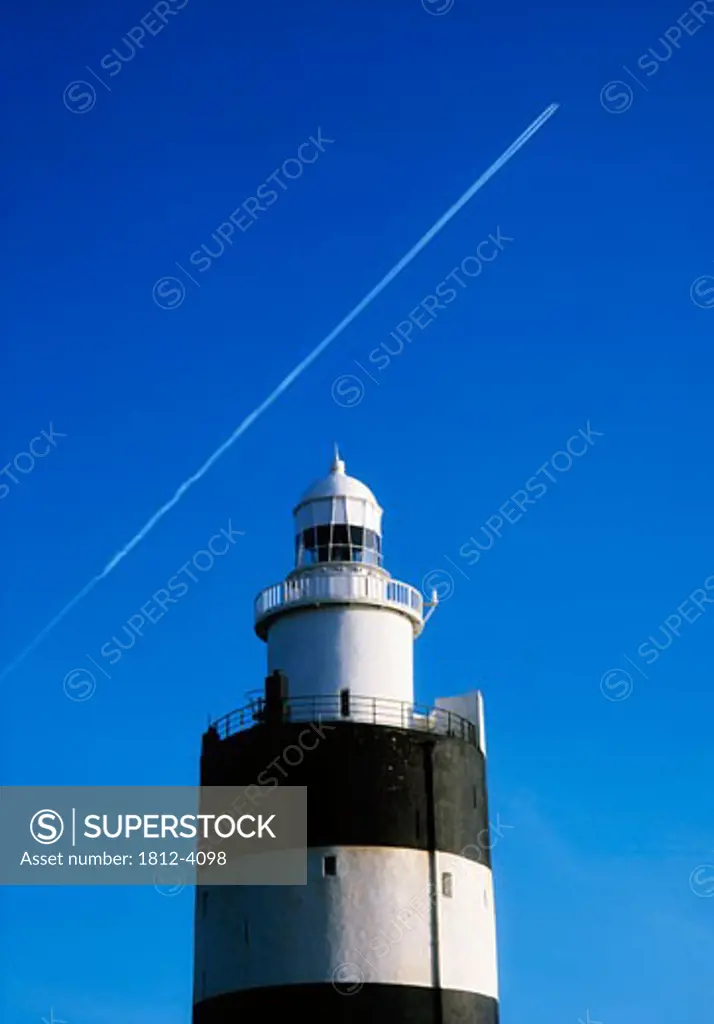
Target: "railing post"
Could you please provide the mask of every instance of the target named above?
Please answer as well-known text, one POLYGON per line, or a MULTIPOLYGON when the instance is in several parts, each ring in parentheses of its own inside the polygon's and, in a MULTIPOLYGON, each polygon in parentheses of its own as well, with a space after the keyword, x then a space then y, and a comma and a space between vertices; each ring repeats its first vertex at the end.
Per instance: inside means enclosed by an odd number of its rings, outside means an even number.
POLYGON ((450 710, 447 713, 447 725, 448 735, 451 736, 453 735, 452 730, 452 716, 450 710))
POLYGON ((376 697, 373 697, 373 724, 376 724, 377 720, 376 715, 376 697))

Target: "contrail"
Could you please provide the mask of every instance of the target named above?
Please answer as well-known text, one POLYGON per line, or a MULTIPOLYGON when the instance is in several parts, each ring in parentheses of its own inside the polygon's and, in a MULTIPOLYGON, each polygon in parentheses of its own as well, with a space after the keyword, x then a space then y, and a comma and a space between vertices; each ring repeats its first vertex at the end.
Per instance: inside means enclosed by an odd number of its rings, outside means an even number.
POLYGON ((182 497, 241 436, 357 317, 426 246, 435 236, 488 181, 515 155, 558 110, 559 104, 554 103, 544 110, 504 152, 437 221, 379 282, 345 317, 278 385, 259 406, 254 409, 195 473, 179 486, 172 498, 159 508, 144 526, 70 602, 61 610, 22 652, 0 673, 0 681, 16 668, 41 642, 60 621, 143 540, 164 515, 174 507, 182 497))

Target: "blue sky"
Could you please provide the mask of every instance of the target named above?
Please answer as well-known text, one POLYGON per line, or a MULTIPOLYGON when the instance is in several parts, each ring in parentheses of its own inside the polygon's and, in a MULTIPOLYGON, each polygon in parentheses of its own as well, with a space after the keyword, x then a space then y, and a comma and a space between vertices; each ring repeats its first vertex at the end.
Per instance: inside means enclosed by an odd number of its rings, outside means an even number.
MULTIPOLYGON (((6 386, 2 408, 3 518, 2 664, 10 663, 549 103, 562 104, 556 114, 82 602, 2 682, 0 762, 4 784, 189 784, 196 781, 201 730, 263 683, 265 649, 252 633, 252 598, 292 565, 292 503, 326 468, 338 439, 350 471, 370 484, 385 509, 386 566, 412 584, 437 579, 445 599, 417 644, 417 696, 424 701, 480 686, 486 698, 492 812, 509 825, 494 851, 503 1021, 711 1024, 714 917, 714 864, 711 645, 714 611, 690 598, 714 572, 710 424, 714 329, 714 152, 710 138, 714 6, 641 5, 491 4, 445 0, 284 4, 173 3, 163 23, 143 6, 39 3, 6 14, 3 181, 6 386), (228 523, 244 533, 111 667, 100 649, 228 523), (370 358, 439 285, 497 231, 510 239, 431 321, 419 313, 409 342, 385 364, 370 358), (244 203, 296 154, 271 204, 243 220, 244 203), (192 259, 235 211, 241 225, 208 267, 192 259), (90 700, 62 681, 91 658, 103 665, 90 700), (598 432, 585 453, 557 471, 550 461, 580 429, 598 432), (500 533, 472 566, 459 551, 490 520, 500 533), (547 489, 517 517, 509 500, 537 474, 547 489), (23 456, 51 424, 55 434, 46 456, 23 456), (664 648, 651 664, 637 650, 651 636, 664 648), (322 131, 323 149, 299 148, 322 131)), ((143 889, 11 889, 0 893, 3 1019, 13 1024, 54 1016, 70 1024, 187 1024, 190 1018, 192 895, 167 896, 143 889)))

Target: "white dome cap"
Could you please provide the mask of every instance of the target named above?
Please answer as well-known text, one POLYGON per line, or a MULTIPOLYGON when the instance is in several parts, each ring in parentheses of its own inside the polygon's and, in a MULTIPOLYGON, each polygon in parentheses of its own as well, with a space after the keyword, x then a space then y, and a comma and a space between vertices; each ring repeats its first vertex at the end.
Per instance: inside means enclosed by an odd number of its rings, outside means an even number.
POLYGON ((381 511, 380 507, 372 491, 363 483, 354 477, 346 475, 344 461, 340 459, 338 450, 335 445, 335 456, 328 476, 314 483, 303 495, 294 510, 295 515, 306 503, 337 497, 342 497, 364 501, 369 503, 381 511))

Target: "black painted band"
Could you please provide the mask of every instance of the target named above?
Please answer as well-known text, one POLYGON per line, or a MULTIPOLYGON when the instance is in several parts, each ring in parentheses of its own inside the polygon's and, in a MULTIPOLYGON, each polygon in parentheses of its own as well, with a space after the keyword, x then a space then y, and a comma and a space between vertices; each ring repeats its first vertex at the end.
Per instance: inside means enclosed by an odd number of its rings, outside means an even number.
POLYGON ((454 737, 353 722, 300 723, 258 726, 222 739, 210 731, 204 735, 201 763, 201 784, 207 786, 286 785, 308 787, 308 846, 377 846, 432 850, 464 856, 491 867, 485 758, 477 746, 454 737))
POLYGON ((396 1024, 499 1024, 499 1005, 496 999, 475 993, 408 986, 347 983, 334 984, 281 986, 269 988, 250 989, 205 1000, 194 1005, 193 1024, 234 1024, 238 1021, 304 1019, 317 1024, 396 1024))

